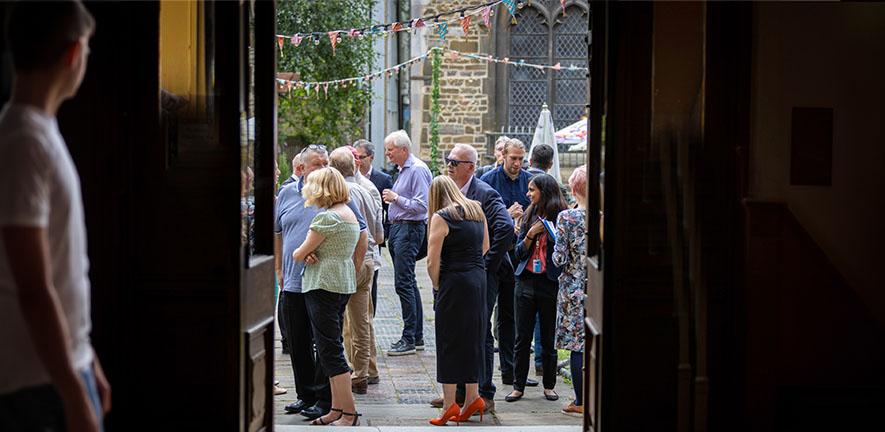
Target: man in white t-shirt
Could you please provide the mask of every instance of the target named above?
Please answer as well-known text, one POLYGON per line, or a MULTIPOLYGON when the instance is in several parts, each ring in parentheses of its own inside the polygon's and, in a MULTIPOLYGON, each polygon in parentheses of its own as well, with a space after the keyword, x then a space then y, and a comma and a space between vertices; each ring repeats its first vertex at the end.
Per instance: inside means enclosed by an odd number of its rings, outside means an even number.
POLYGON ((26 1, 18 2, 11 11, 7 28, 7 39, 16 72, 11 99, 0 115, 0 285, 0 430, 81 431, 101 431, 102 417, 110 409, 110 388, 90 342, 90 290, 85 226, 78 174, 56 123, 56 112, 62 103, 76 94, 85 72, 89 50, 88 43, 95 26, 94 19, 79 1, 69 0, 49 4, 26 1))

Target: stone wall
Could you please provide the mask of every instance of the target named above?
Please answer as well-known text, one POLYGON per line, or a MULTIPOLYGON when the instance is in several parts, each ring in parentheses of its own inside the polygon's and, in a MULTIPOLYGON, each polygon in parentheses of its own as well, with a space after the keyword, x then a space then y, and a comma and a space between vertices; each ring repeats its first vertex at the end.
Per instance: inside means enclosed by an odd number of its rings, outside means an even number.
MULTIPOLYGON (((472 144, 479 151, 481 161, 485 153, 486 141, 485 132, 494 129, 490 112, 493 89, 489 79, 493 74, 493 66, 487 63, 445 53, 442 57, 440 76, 440 111, 439 126, 441 155, 445 155, 456 143, 472 144)), ((420 154, 423 159, 429 160, 429 129, 431 116, 432 62, 428 59, 420 71, 412 74, 412 136, 419 136, 420 154)), ((459 24, 450 23, 444 46, 465 53, 489 52, 491 33, 482 23, 481 17, 476 15, 472 19, 469 33, 465 35, 459 24)), ((412 16, 426 16, 466 6, 485 4, 484 0, 425 0, 412 2, 412 16)), ((424 37, 412 44, 412 55, 418 55, 431 47, 441 46, 437 32, 429 30, 423 33, 424 37)))

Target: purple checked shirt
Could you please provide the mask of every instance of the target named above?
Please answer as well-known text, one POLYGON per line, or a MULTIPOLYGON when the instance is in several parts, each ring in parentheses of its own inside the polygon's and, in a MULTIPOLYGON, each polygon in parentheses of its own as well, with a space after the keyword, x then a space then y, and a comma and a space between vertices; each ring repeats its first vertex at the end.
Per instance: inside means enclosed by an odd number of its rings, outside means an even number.
POLYGON ((408 158, 404 163, 392 189, 398 196, 396 200, 389 205, 388 218, 391 222, 407 220, 412 221, 427 221, 429 189, 432 177, 430 170, 424 162, 410 154, 408 158))

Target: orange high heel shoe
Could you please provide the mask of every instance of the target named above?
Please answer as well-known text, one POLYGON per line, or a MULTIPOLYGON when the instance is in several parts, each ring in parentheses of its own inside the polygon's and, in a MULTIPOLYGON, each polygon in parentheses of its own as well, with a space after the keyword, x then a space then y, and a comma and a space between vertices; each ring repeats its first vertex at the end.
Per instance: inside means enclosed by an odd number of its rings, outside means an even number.
POLYGON ((430 424, 437 426, 444 426, 449 421, 455 420, 457 424, 459 421, 460 407, 456 404, 452 404, 443 414, 441 417, 429 420, 430 424))
POLYGON ((475 412, 479 411, 480 418, 480 422, 482 422, 483 414, 484 409, 485 411, 485 403, 482 397, 477 397, 470 405, 465 408, 463 415, 460 415, 457 419, 458 422, 467 422, 470 418, 475 412))

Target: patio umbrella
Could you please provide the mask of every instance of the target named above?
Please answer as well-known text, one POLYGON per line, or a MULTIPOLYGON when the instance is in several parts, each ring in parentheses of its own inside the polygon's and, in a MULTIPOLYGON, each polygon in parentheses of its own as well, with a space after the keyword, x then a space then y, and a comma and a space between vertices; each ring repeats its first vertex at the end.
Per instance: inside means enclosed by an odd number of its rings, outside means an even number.
POLYGON ((587 119, 584 118, 560 130, 555 132, 555 136, 557 144, 569 145, 569 151, 586 150, 587 136, 587 119))
POLYGON ((553 165, 549 172, 558 182, 562 181, 560 175, 560 167, 558 147, 554 136, 555 132, 551 114, 546 103, 543 104, 538 123, 534 134, 529 153, 529 159, 531 160, 534 148, 540 144, 546 144, 552 147, 554 153, 553 161, 553 165))

